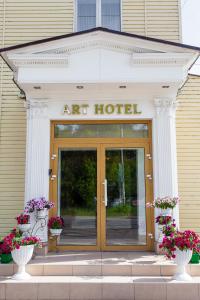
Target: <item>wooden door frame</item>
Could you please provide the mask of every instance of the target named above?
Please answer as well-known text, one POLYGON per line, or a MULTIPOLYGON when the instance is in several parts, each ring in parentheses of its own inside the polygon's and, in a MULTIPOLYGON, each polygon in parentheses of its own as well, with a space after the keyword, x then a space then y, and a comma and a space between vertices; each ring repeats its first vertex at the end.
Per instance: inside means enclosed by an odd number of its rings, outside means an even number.
MULTIPOLYGON (((115 121, 108 120, 100 121, 101 120, 95 121, 93 120, 89 121, 72 120, 68 121, 51 121, 51 135, 50 158, 50 167, 53 171, 53 175, 56 169, 56 174, 57 176, 58 164, 58 154, 59 148, 87 148, 92 147, 97 149, 97 182, 97 200, 99 196, 99 201, 97 201, 97 224, 97 245, 57 245, 54 240, 53 247, 51 241, 50 250, 54 250, 95 251, 153 251, 154 247, 154 240, 150 239, 149 233, 154 234, 154 209, 146 209, 147 243, 146 245, 120 246, 105 246, 105 209, 102 208, 103 196, 103 187, 102 182, 105 175, 105 167, 101 167, 105 165, 105 159, 102 153, 108 145, 111 148, 119 147, 128 148, 126 147, 137 148, 145 148, 145 175, 152 174, 152 160, 149 160, 146 155, 148 151, 152 155, 152 140, 151 121, 138 120, 130 121, 125 120, 115 121), (54 130, 55 124, 110 124, 113 123, 144 123, 148 124, 149 132, 148 138, 54 138, 54 130), (53 154, 56 154, 55 159, 51 159, 53 154)), ((50 181, 49 189, 50 191, 50 199, 55 199, 55 208, 50 211, 50 216, 57 215, 57 196, 58 180, 50 181)), ((153 201, 153 180, 149 181, 146 177, 145 185, 146 191, 146 202, 150 202, 153 201)))

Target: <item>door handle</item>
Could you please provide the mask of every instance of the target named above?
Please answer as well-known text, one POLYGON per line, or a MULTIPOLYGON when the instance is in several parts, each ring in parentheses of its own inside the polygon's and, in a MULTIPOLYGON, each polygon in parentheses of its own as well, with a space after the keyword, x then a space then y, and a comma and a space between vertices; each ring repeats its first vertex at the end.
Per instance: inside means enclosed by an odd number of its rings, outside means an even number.
POLYGON ((103 201, 105 205, 106 208, 107 206, 108 199, 107 196, 107 180, 106 178, 103 182, 104 188, 104 201, 103 201))

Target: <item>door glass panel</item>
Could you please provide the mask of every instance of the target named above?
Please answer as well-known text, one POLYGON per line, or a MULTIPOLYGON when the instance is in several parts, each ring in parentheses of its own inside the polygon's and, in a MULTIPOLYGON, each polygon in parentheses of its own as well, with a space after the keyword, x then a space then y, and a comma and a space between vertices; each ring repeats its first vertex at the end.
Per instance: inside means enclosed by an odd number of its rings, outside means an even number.
POLYGON ((119 148, 117 149, 107 149, 105 154, 106 160, 107 197, 106 216, 106 245, 146 245, 146 226, 145 193, 144 156, 144 148, 131 149, 119 148))
POLYGON ((96 245, 97 239, 97 149, 76 149, 60 149, 59 154, 58 191, 58 212, 64 219, 65 226, 60 238, 59 244, 72 245, 96 245))
POLYGON ((123 124, 56 124, 55 127, 55 138, 110 138, 147 138, 148 136, 148 126, 147 124, 137 123, 139 124, 134 123, 134 124, 125 123, 123 124))

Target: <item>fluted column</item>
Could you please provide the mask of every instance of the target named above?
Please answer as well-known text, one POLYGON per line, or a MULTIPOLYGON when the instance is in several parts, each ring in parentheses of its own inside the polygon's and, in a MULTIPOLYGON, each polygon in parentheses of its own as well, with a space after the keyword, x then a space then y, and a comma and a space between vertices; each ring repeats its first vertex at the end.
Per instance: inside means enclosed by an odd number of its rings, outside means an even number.
MULTIPOLYGON (((38 197, 45 196, 48 200, 49 194, 49 181, 48 174, 49 164, 50 130, 50 122, 48 116, 48 105, 44 102, 29 102, 27 109, 27 134, 26 157, 26 172, 25 187, 25 206, 26 202, 33 198, 38 197)), ((47 227, 43 231, 39 230, 37 231, 37 235, 41 238, 43 242, 47 241, 47 227)), ((32 219, 32 223, 34 223, 34 216, 32 219)), ((40 226, 40 224, 37 225, 40 226)))
MULTIPOLYGON (((175 99, 165 98, 157 98, 154 100, 155 108, 155 115, 153 123, 153 140, 154 162, 154 198, 168 196, 178 196, 177 164, 176 139, 176 112, 177 102, 175 99)), ((173 215, 176 220, 176 224, 179 225, 179 208, 177 207, 174 211, 174 215, 173 215)), ((159 212, 156 210, 154 215, 158 215, 159 212)), ((156 230, 157 233, 157 227, 156 230)))

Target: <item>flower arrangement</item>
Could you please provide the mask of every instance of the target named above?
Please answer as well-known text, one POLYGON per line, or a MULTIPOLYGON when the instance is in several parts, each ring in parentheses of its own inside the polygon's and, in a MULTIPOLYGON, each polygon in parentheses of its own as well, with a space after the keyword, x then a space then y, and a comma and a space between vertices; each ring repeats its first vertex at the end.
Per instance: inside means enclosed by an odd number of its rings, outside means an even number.
POLYGON ((14 250, 20 248, 20 246, 23 246, 34 245, 38 247, 42 246, 41 245, 40 239, 34 236, 32 236, 24 237, 21 232, 14 228, 8 235, 3 238, 0 244, 0 253, 9 253, 14 250))
POLYGON ((40 239, 35 236, 29 236, 27 237, 16 237, 12 239, 12 250, 17 249, 21 248, 20 247, 20 246, 24 246, 35 245, 37 247, 41 247, 41 243, 40 239))
POLYGON ((176 230, 176 224, 174 223, 175 219, 174 221, 173 219, 173 223, 166 225, 163 227, 162 232, 165 236, 170 236, 174 234, 176 230))
POLYGON ((179 201, 179 197, 171 197, 167 196, 162 198, 159 197, 155 199, 153 203, 146 203, 147 207, 154 207, 162 209, 168 209, 168 208, 172 209, 177 205, 179 201))
POLYGON ((176 230, 174 233, 169 236, 164 237, 162 242, 159 247, 164 250, 167 257, 171 259, 176 257, 176 249, 178 249, 182 251, 187 250, 192 250, 199 253, 200 251, 199 246, 200 242, 200 238, 198 234, 197 235, 194 231, 188 230, 187 230, 183 232, 176 230))
POLYGON ((160 215, 156 217, 156 223, 158 223, 158 225, 167 225, 171 223, 172 221, 172 217, 170 216, 166 216, 160 215))
POLYGON ((62 229, 64 226, 64 221, 62 217, 58 217, 59 216, 55 217, 51 217, 48 222, 48 228, 51 229, 62 229))
POLYGON ((21 213, 20 215, 16 217, 17 223, 18 224, 29 224, 30 220, 30 215, 29 214, 25 214, 21 213))
POLYGON ((29 201, 28 202, 25 208, 25 212, 31 213, 35 211, 39 211, 44 209, 47 208, 45 209, 49 209, 53 207, 54 207, 54 203, 47 200, 46 199, 45 197, 40 197, 38 198, 34 198, 29 201))

